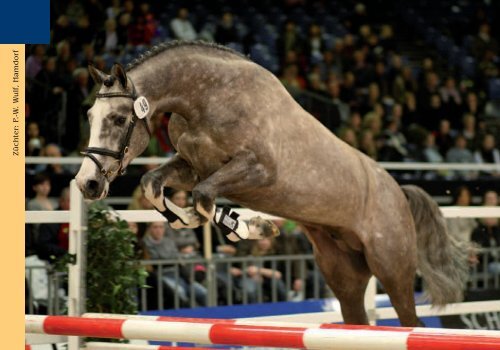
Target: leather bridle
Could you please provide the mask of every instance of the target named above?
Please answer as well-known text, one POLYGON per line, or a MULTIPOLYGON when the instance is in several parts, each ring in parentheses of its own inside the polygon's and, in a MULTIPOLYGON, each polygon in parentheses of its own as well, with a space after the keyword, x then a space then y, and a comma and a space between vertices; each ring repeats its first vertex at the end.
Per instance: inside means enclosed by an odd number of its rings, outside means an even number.
MULTIPOLYGON (((125 137, 122 141, 119 151, 113 151, 108 149, 95 147, 89 147, 80 153, 91 159, 97 166, 104 177, 109 181, 109 177, 117 173, 120 175, 124 175, 125 169, 123 166, 123 160, 129 149, 129 144, 137 121, 142 120, 150 138, 151 136, 151 132, 146 118, 139 118, 136 113, 133 107, 133 115, 128 127, 125 137), (96 153, 98 155, 113 157, 119 164, 118 169, 113 171, 109 169, 105 169, 99 160, 95 157, 96 153)), ((96 93, 96 98, 113 98, 118 97, 129 98, 134 101, 138 98, 133 82, 130 80, 132 87, 132 93, 122 92, 96 93)))

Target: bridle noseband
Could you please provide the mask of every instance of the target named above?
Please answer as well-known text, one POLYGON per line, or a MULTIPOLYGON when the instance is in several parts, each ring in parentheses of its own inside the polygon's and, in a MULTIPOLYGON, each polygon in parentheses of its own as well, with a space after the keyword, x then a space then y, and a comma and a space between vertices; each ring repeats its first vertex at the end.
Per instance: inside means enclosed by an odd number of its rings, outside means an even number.
MULTIPOLYGON (((114 151, 103 148, 91 147, 86 148, 81 154, 91 159, 97 166, 104 177, 109 181, 109 177, 116 173, 123 175, 125 171, 123 167, 123 160, 129 149, 129 145, 136 122, 142 120, 150 138, 152 136, 151 132, 147 122, 147 118, 140 119, 133 108, 133 115, 128 127, 126 135, 121 144, 119 151, 114 151), (94 154, 112 157, 119 163, 118 169, 114 171, 105 169, 101 163, 95 156, 94 154)), ((130 80, 132 87, 132 93, 122 92, 96 93, 96 98, 109 98, 120 97, 129 98, 135 101, 138 97, 133 82, 130 80)))

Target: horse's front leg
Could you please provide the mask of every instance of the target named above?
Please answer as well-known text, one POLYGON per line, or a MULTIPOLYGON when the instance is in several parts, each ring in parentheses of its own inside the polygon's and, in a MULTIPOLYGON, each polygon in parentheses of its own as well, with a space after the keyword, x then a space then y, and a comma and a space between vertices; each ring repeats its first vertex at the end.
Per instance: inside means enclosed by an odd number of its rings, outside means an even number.
POLYGON ((217 211, 215 204, 215 198, 218 196, 223 196, 251 191, 252 189, 272 184, 275 177, 275 171, 270 167, 260 163, 254 153, 250 151, 246 151, 238 154, 222 167, 206 179, 195 186, 193 192, 194 208, 200 215, 207 220, 213 220, 217 224, 230 240, 235 241, 243 239, 258 239, 271 236, 275 236, 279 234, 279 230, 271 221, 256 217, 251 219, 248 224, 238 218, 238 215, 226 208, 217 211))
POLYGON ((171 187, 180 190, 191 191, 198 182, 198 177, 190 165, 183 159, 179 155, 175 155, 165 164, 146 173, 141 180, 141 185, 146 197, 160 213, 166 217, 169 223, 173 228, 190 227, 198 227, 200 223, 198 215, 192 210, 180 208, 163 195, 163 187, 171 187))

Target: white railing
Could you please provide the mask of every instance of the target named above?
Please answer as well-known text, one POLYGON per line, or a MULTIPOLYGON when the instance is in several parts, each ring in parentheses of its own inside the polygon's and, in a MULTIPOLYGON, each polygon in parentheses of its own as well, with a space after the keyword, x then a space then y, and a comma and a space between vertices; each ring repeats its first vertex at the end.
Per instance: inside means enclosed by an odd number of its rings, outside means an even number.
MULTIPOLYGON (((70 223, 70 235, 69 254, 76 254, 76 263, 69 268, 69 315, 80 315, 84 313, 85 287, 84 280, 86 264, 85 238, 87 229, 86 216, 86 207, 83 197, 77 187, 74 179, 70 183, 71 204, 71 211, 26 211, 26 223, 70 223)), ((444 216, 448 218, 459 217, 500 217, 500 207, 441 207, 444 216)), ((366 292, 365 301, 370 321, 372 325, 377 319, 395 316, 393 309, 382 310, 375 307, 376 289, 375 281, 373 278, 366 292)), ((152 210, 115 211, 123 220, 137 222, 147 222, 165 220, 163 216, 157 212, 152 210)), ((479 310, 500 311, 500 301, 481 302, 482 305, 466 303, 454 304, 446 309, 445 314, 451 313, 458 314, 472 310, 479 310)), ((211 238, 210 225, 205 225, 205 258, 211 260, 211 238)), ((237 209, 243 219, 247 219, 257 215, 272 219, 276 217, 246 209, 237 209)), ((69 350, 79 350, 80 342, 79 337, 69 337, 69 350)), ((435 315, 440 313, 425 306, 417 308, 426 315, 435 315)), ((335 311, 324 316, 329 318, 331 322, 340 317, 340 311, 335 311)), ((294 317, 297 321, 297 315, 288 317, 294 317)))
MULTIPOLYGON (((477 218, 500 217, 500 207, 490 207, 482 206, 478 207, 468 206, 464 207, 456 206, 450 206, 448 207, 440 207, 444 217, 449 218, 477 218)), ((66 223, 70 222, 70 215, 71 211, 62 211, 25 211, 26 223, 66 223)), ((116 210, 115 213, 122 219, 126 221, 139 223, 143 222, 166 221, 165 217, 155 210, 116 210)), ((234 209, 244 221, 256 216, 260 216, 265 219, 276 220, 274 219, 281 219, 275 216, 247 209, 234 209)))
MULTIPOLYGON (((483 171, 500 172, 500 164, 488 164, 466 163, 428 163, 392 162, 378 162, 382 167, 388 170, 445 170, 478 171, 483 171)), ((25 157, 25 164, 63 164, 70 165, 81 164, 83 157, 25 157)), ((136 165, 159 164, 165 163, 170 158, 164 157, 140 157, 133 160, 131 164, 136 165)))

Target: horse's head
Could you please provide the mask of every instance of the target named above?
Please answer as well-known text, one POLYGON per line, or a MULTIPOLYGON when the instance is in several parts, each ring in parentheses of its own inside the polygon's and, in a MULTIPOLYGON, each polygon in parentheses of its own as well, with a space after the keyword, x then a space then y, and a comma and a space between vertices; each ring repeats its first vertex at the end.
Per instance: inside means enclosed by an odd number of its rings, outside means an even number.
POLYGON ((86 199, 98 199, 103 198, 108 194, 109 185, 118 175, 122 174, 131 160, 141 154, 148 145, 150 133, 147 118, 151 113, 149 104, 145 97, 138 95, 132 80, 128 78, 125 71, 121 65, 115 63, 110 76, 90 65, 89 71, 96 84, 102 85, 96 96, 95 104, 88 111, 90 127, 90 135, 89 146, 83 153, 85 157, 76 178, 77 184, 86 199))

